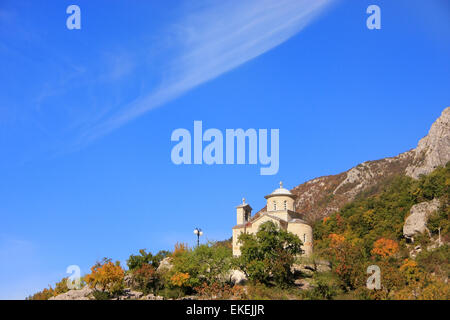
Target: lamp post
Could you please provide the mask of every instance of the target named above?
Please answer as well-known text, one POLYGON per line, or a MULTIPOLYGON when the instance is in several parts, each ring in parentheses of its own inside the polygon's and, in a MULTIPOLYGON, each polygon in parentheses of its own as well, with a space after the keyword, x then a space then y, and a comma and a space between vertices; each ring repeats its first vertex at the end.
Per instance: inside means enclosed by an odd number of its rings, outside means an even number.
POLYGON ((194 234, 198 235, 197 236, 197 248, 199 245, 199 237, 203 235, 203 233, 201 229, 199 228, 195 228, 194 230, 194 234))

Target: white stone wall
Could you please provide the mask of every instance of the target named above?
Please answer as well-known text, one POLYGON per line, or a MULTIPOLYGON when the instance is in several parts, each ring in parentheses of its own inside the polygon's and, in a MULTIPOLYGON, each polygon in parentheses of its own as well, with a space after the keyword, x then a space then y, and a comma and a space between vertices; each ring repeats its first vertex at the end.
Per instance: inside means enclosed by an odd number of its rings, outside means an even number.
POLYGON ((313 251, 313 234, 312 227, 306 224, 295 222, 293 223, 289 223, 288 225, 288 229, 287 230, 292 233, 297 235, 303 243, 302 250, 304 251, 304 255, 307 256, 311 255, 313 251))
POLYGON ((288 196, 279 195, 281 196, 277 196, 269 197, 267 200, 267 211, 272 211, 287 210, 295 211, 294 205, 294 201, 295 200, 288 196), (284 204, 286 201, 286 209, 284 204), (276 210, 274 205, 276 202, 276 210))

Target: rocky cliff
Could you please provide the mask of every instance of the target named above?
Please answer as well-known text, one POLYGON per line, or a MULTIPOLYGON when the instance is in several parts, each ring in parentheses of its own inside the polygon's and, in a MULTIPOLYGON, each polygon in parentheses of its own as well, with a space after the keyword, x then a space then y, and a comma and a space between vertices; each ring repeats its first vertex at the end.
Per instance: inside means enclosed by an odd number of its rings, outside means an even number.
MULTIPOLYGON (((434 170, 437 166, 444 165, 450 160, 450 107, 447 107, 433 124, 427 136, 420 140, 416 148, 393 157, 374 161, 368 161, 358 165, 345 172, 335 175, 319 177, 299 185, 290 191, 297 195, 296 206, 296 211, 304 213, 307 220, 311 222, 321 219, 340 209, 345 204, 355 199, 355 197, 363 192, 369 192, 377 187, 382 182, 392 178, 397 175, 405 174, 416 179, 421 174, 427 174, 434 170)), ((261 211, 265 211, 264 207, 261 211)))
POLYGON ((443 111, 441 116, 434 122, 427 136, 420 140, 416 149, 412 150, 413 159, 406 169, 405 174, 414 178, 418 178, 420 174, 428 174, 440 165, 444 165, 450 160, 450 106, 443 111))

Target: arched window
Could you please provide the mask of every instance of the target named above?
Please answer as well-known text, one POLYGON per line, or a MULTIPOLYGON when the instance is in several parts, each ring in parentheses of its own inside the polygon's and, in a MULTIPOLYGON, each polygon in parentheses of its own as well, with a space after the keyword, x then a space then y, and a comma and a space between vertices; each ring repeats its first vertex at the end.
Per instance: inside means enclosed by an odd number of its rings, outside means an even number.
POLYGON ((284 210, 287 210, 287 202, 285 199, 283 205, 284 203, 284 210))
POLYGON ((277 209, 277 206, 275 200, 273 203, 274 207, 274 211, 278 210, 277 209))
POLYGON ((304 237, 304 241, 303 241, 305 244, 306 240, 306 235, 305 233, 303 239, 304 237))

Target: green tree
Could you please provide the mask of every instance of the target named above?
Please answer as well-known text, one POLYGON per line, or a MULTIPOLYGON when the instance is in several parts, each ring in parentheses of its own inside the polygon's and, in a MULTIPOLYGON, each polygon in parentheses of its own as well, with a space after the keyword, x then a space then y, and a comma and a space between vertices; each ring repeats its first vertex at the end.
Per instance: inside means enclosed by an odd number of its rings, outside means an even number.
POLYGON ((199 286, 205 282, 209 285, 216 282, 223 282, 227 281, 227 276, 232 267, 232 250, 225 246, 215 245, 215 243, 209 243, 198 246, 194 249, 185 250, 173 257, 173 267, 169 276, 172 276, 177 273, 180 274, 189 274, 189 278, 186 282, 186 286, 193 288, 199 286))
POLYGON ((162 260, 167 257, 171 255, 169 251, 163 251, 165 250, 159 251, 156 255, 152 255, 152 253, 147 253, 145 249, 142 249, 138 251, 140 255, 130 255, 130 256, 127 261, 128 268, 132 271, 141 268, 143 265, 148 264, 155 268, 157 268, 162 260))
POLYGON ((252 234, 244 233, 240 235, 239 240, 242 244, 241 249, 241 256, 238 258, 237 263, 242 271, 246 274, 249 279, 254 282, 260 282, 264 284, 275 284, 283 287, 290 284, 293 279, 293 273, 291 269, 296 256, 302 252, 302 243, 298 236, 286 231, 280 229, 271 221, 262 224, 256 234, 252 234))

